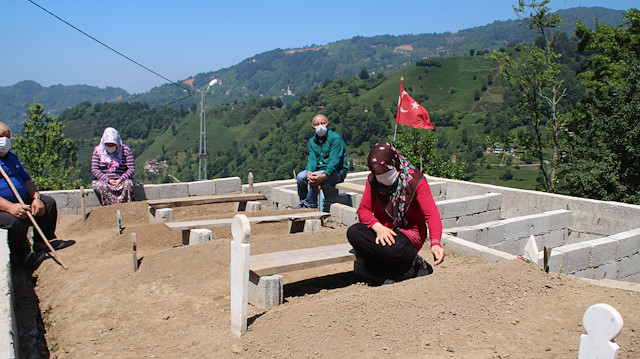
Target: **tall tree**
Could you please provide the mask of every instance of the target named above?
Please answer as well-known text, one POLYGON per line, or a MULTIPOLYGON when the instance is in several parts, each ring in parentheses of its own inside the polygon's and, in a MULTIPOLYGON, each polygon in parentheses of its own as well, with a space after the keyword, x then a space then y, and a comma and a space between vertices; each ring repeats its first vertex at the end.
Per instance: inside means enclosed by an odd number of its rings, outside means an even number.
POLYGON ((640 204, 640 110, 640 11, 631 8, 625 15, 623 24, 614 28, 596 23, 595 30, 589 30, 579 21, 576 30, 576 34, 580 41, 578 50, 591 52, 589 66, 579 75, 589 90, 573 112, 568 127, 570 134, 567 152, 559 168, 557 189, 559 193, 605 200, 612 200, 640 204))
MULTIPOLYGON (((443 160, 436 148, 437 140, 437 136, 430 130, 405 129, 399 132, 395 142, 396 148, 405 158, 411 162, 426 175, 444 178, 467 180, 471 177, 465 172, 467 167, 466 163, 455 163, 443 160)), ((393 142, 392 135, 387 141, 393 142)))
POLYGON ((498 51, 491 57, 501 64, 501 75, 511 83, 519 85, 523 92, 523 100, 520 106, 529 116, 528 120, 533 126, 536 138, 535 145, 532 152, 538 158, 541 176, 540 186, 542 190, 553 191, 555 186, 556 170, 559 158, 561 130, 564 126, 564 119, 559 110, 559 103, 566 94, 566 90, 560 77, 560 55, 554 49, 554 42, 555 38, 553 32, 563 21, 557 13, 551 13, 547 5, 551 0, 536 1, 530 0, 519 0, 514 10, 519 16, 524 17, 528 27, 539 35, 539 46, 530 46, 524 45, 518 57, 512 56, 498 51), (543 153, 544 143, 542 136, 542 129, 544 125, 551 129, 553 154, 550 161, 544 159, 543 153))
POLYGON ((18 156, 35 184, 42 190, 76 189, 81 183, 81 179, 71 180, 77 172, 76 168, 77 158, 74 152, 74 144, 72 140, 66 138, 63 132, 65 128, 58 116, 54 117, 44 114, 44 106, 36 100, 30 107, 28 103, 23 104, 29 117, 23 123, 23 136, 15 136, 13 150, 18 156))

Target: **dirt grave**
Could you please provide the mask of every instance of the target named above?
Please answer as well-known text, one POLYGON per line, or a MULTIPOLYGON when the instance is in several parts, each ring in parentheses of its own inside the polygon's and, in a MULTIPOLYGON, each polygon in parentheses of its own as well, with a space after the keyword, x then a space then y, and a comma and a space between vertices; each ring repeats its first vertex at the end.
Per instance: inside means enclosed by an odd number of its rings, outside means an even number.
MULTIPOLYGON (((560 274, 546 274, 537 267, 520 260, 498 263, 489 263, 450 253, 432 275, 381 287, 369 286, 351 272, 352 262, 284 274, 286 304, 264 311, 250 305, 248 332, 240 339, 230 333, 229 271, 231 228, 214 228, 212 242, 182 247, 180 231, 171 232, 162 224, 149 224, 146 203, 138 202, 94 209, 85 222, 80 216, 61 216, 58 221, 57 237, 74 244, 57 252, 69 269, 65 271, 49 257, 31 277, 23 275, 25 286, 17 295, 20 318, 28 317, 29 304, 39 306, 44 326, 26 336, 21 349, 24 355, 58 358, 365 358, 576 358, 581 333, 585 333, 581 323, 585 310, 593 304, 602 302, 614 306, 623 316, 624 327, 616 342, 621 346, 619 358, 640 358, 640 297, 638 293, 595 286, 576 278, 560 274), (136 233, 139 271, 132 271, 131 233, 136 233), (123 235, 117 233, 116 209, 121 211, 123 235), (33 288, 37 297, 29 296, 29 288, 33 288)), ((342 243, 346 242, 346 228, 330 224, 319 232, 287 234, 288 223, 272 223, 252 226, 250 241, 253 254, 342 243)), ((175 208, 176 221, 230 217, 234 216, 232 203, 175 208)), ((264 210, 246 214, 258 216, 287 212, 264 210)), ((432 259, 426 248, 420 253, 432 263, 432 259)))

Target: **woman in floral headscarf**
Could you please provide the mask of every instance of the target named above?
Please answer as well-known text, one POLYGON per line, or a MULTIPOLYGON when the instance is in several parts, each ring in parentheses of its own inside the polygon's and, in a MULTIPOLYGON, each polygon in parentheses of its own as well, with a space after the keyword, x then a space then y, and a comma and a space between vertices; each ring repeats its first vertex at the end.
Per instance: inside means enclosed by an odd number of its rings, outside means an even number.
POLYGON ((134 186, 132 178, 135 171, 134 159, 130 148, 126 145, 122 144, 119 134, 114 128, 108 127, 104 131, 99 145, 94 148, 92 159, 92 172, 95 179, 92 183, 92 187, 98 196, 103 205, 107 205, 133 201, 133 192, 134 186))
POLYGON ((364 262, 365 267, 370 274, 387 284, 412 277, 430 274, 434 269, 418 254, 429 233, 431 250, 436 265, 440 264, 446 255, 440 244, 442 225, 440 214, 431 193, 430 188, 424 175, 409 162, 388 142, 382 141, 375 144, 369 152, 367 161, 370 172, 358 210, 359 223, 352 225, 347 232, 348 240, 364 262))

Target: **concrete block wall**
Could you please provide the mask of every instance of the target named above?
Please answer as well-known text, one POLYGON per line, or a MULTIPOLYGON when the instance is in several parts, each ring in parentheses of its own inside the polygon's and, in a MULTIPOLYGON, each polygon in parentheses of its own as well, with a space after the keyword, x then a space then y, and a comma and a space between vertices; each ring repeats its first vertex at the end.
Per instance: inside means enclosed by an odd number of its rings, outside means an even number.
POLYGON ((463 198, 435 201, 438 208, 442 219, 443 228, 448 228, 475 225, 489 221, 496 221, 500 219, 501 215, 501 205, 502 195, 498 193, 490 193, 463 198))
MULTIPOLYGON (((181 183, 136 185, 134 189, 134 194, 137 201, 159 199, 204 195, 230 193, 238 193, 242 191, 241 179, 237 177, 229 177, 218 179, 181 183)), ((53 197, 56 201, 59 215, 75 215, 82 214, 82 194, 79 189, 77 190, 42 191, 43 194, 53 197)), ((99 199, 93 190, 90 188, 85 190, 85 209, 88 213, 93 209, 101 206, 99 199)))
POLYGON ((0 263, 3 263, 0 267, 0 297, 0 358, 7 358, 11 359, 19 357, 19 341, 17 329, 17 325, 15 318, 13 290, 10 257, 10 253, 8 243, 8 231, 4 229, 0 229, 0 263))
POLYGON ((564 244, 563 239, 567 228, 571 220, 571 212, 564 210, 557 210, 534 215, 524 216, 470 226, 454 228, 445 231, 451 235, 487 247, 495 249, 515 255, 522 255, 524 251, 524 247, 530 236, 533 234, 539 247, 550 246, 552 241, 559 241, 559 245, 564 244))
MULTIPOLYGON (((551 271, 574 275, 585 278, 598 280, 605 279, 612 279, 640 283, 640 227, 632 230, 619 233, 609 236, 577 243, 573 243, 553 248, 549 263, 551 271)), ((540 252, 538 262, 542 264, 542 254, 540 252)))

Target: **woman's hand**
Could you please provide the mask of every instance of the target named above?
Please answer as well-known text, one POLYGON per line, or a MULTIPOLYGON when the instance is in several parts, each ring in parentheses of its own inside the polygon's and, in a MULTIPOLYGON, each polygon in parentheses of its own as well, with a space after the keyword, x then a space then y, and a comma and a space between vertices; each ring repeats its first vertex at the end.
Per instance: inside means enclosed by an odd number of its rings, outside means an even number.
POLYGON ((109 185, 113 186, 117 186, 121 181, 121 179, 109 179, 108 182, 109 185))
POLYGON ((435 245, 431 247, 431 251, 433 255, 435 260, 434 265, 438 265, 443 262, 445 255, 445 250, 439 245, 435 245))
POLYGON ((396 232, 378 222, 371 227, 377 234, 375 242, 378 244, 385 246, 386 245, 391 245, 395 243, 396 232))

